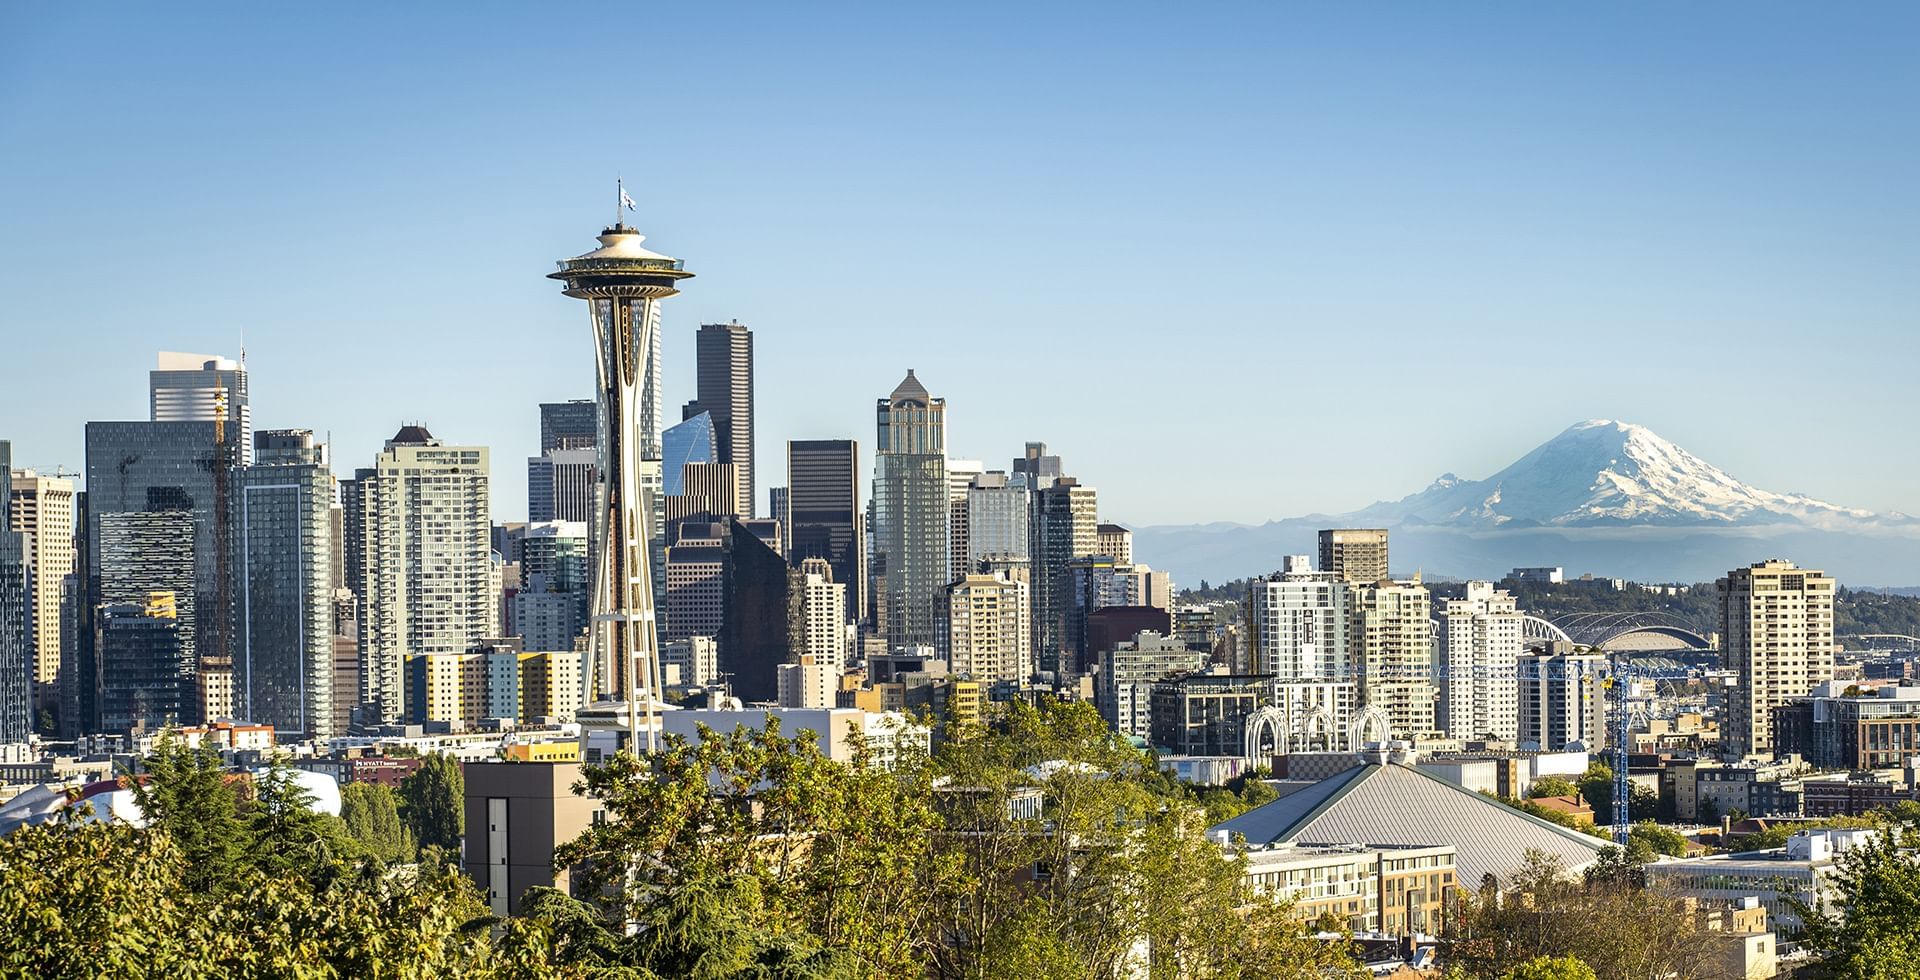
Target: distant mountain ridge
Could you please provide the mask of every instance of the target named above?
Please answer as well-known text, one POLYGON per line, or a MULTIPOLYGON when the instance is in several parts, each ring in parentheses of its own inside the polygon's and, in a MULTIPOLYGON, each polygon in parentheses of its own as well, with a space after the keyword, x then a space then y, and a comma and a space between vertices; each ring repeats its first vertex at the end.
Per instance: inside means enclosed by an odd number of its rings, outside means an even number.
POLYGON ((1446 473, 1426 489, 1393 502, 1381 502, 1340 517, 1353 521, 1404 522, 1480 527, 1535 526, 1565 527, 1649 525, 1664 526, 1792 523, 1829 526, 1907 519, 1903 514, 1880 517, 1869 511, 1844 507, 1802 495, 1777 493, 1752 487, 1637 424, 1597 418, 1575 424, 1486 480, 1468 481, 1446 473))
POLYGON ((1466 576, 1495 576, 1511 565, 1560 565, 1576 570, 1659 581, 1708 579, 1738 565, 1780 554, 1810 566, 1822 562, 1854 582, 1911 582, 1920 574, 1920 521, 1901 513, 1880 514, 1796 494, 1757 489, 1635 423, 1595 418, 1575 424, 1485 480, 1464 480, 1448 472, 1417 493, 1343 514, 1310 515, 1255 526, 1220 524, 1136 528, 1136 555, 1190 583, 1270 571, 1284 554, 1312 552, 1312 533, 1322 526, 1383 526, 1392 529, 1395 572, 1417 568, 1466 576))

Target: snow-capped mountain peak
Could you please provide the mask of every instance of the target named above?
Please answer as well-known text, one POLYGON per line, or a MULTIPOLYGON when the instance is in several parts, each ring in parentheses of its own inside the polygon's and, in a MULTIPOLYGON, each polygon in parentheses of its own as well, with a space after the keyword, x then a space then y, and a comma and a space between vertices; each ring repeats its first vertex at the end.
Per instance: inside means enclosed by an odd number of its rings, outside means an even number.
POLYGON ((1606 419, 1594 419, 1577 423, 1486 480, 1462 480, 1448 473, 1421 492, 1394 502, 1378 503, 1351 516, 1374 521, 1479 526, 1710 525, 1758 524, 1851 525, 1876 519, 1872 512, 1842 507, 1797 494, 1781 494, 1752 487, 1638 424, 1606 419))

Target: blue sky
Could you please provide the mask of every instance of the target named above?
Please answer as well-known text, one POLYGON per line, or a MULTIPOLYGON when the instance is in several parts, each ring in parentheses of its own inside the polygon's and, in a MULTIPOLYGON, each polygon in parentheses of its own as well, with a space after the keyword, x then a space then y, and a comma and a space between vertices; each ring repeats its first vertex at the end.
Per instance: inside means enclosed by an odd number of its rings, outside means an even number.
POLYGON ((1344 510, 1418 490, 1443 470, 1482 478, 1579 418, 1640 421, 1750 483, 1876 509, 1920 512, 1910 379, 1920 359, 1919 8, 1909 4, 1418 4, 1282 5, 518 5, 4 7, 0 12, 0 430, 24 465, 80 467, 86 419, 143 418, 145 374, 157 349, 235 352, 245 331, 258 425, 330 431, 339 471, 365 464, 402 420, 422 420, 445 440, 493 447, 496 517, 524 516, 523 457, 536 446, 538 401, 585 396, 592 367, 585 312, 543 277, 554 259, 589 249, 624 175, 650 243, 699 273, 667 308, 668 411, 692 395, 692 333, 699 322, 738 318, 757 333, 762 487, 784 479, 784 439, 854 436, 871 449, 874 402, 911 366, 949 406, 951 452, 1004 466, 1026 439, 1045 439, 1102 498, 1103 516, 1142 523, 1259 519, 1344 510))

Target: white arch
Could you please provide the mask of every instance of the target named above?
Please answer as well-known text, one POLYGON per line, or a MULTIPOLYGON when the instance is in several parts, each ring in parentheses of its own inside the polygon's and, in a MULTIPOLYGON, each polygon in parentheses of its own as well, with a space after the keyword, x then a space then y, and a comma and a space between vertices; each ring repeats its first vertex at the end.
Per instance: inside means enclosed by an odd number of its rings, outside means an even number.
POLYGON ((1277 706, 1269 705, 1260 708, 1248 715, 1244 724, 1244 758, 1249 767, 1265 766, 1271 764, 1271 755, 1284 754, 1288 749, 1288 734, 1285 730, 1286 714, 1277 706), (1270 739, 1273 749, 1272 753, 1261 753, 1262 746, 1270 739))
POLYGON ((1350 725, 1348 735, 1348 751, 1358 752, 1370 741, 1383 743, 1391 740, 1392 734, 1390 720, 1384 711, 1375 705, 1367 705, 1356 713, 1350 725), (1378 738, 1369 739, 1370 730, 1378 730, 1378 738))

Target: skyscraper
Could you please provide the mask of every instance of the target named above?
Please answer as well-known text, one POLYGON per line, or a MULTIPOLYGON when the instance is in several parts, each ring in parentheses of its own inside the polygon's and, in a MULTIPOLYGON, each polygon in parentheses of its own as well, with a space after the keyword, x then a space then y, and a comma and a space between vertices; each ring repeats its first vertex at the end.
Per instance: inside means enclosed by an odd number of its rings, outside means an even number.
POLYGON ((243 364, 218 355, 159 352, 156 370, 150 372, 150 420, 156 422, 181 422, 222 421, 232 430, 227 436, 238 450, 237 463, 243 465, 251 461, 251 421, 247 373, 243 364))
POLYGON ((866 607, 866 570, 863 512, 859 494, 858 445, 855 440, 796 440, 788 442, 787 536, 789 557, 796 566, 810 557, 828 561, 834 581, 846 586, 848 621, 859 622, 866 607))
POLYGON ((1009 478, 1005 472, 989 471, 977 476, 968 488, 968 508, 967 560, 969 572, 977 571, 981 560, 990 557, 1027 559, 1030 550, 1031 494, 1027 477, 1023 474, 1009 478))
POLYGON ((1350 658, 1357 675, 1362 703, 1385 711, 1394 738, 1422 738, 1436 731, 1436 692, 1432 675, 1432 633, 1430 592, 1416 580, 1411 582, 1382 581, 1370 586, 1356 585, 1352 591, 1352 612, 1349 630, 1350 658))
POLYGON ((976 569, 970 555, 969 537, 970 533, 969 492, 973 482, 984 474, 984 465, 981 461, 949 459, 947 465, 949 488, 948 567, 944 584, 959 580, 976 569))
POLYGON ((1525 652, 1521 617, 1513 596, 1487 582, 1468 582, 1464 598, 1448 599, 1443 605, 1439 622, 1440 660, 1438 726, 1447 736, 1464 739, 1489 737, 1511 741, 1519 736, 1519 660, 1525 652))
POLYGON ((597 403, 590 398, 557 403, 540 403, 541 434, 540 451, 542 455, 555 450, 571 450, 594 449, 597 443, 599 427, 597 403))
POLYGON ((183 649, 185 631, 177 620, 170 592, 155 591, 137 603, 112 602, 102 606, 97 621, 98 635, 94 644, 100 659, 99 720, 95 730, 117 733, 155 731, 163 727, 189 723, 196 710, 194 671, 183 649))
POLYGON ((379 719, 390 724, 408 718, 411 693, 404 690, 405 657, 430 654, 461 654, 496 630, 498 600, 492 564, 488 449, 444 445, 421 425, 402 426, 376 460, 363 532, 367 563, 361 653, 368 700, 375 704, 379 719))
POLYGON ((1058 672, 1072 667, 1072 652, 1065 649, 1061 621, 1070 598, 1062 591, 1062 578, 1073 559, 1093 555, 1097 546, 1097 495, 1094 488, 1082 486, 1072 477, 1059 476, 1034 494, 1030 549, 1034 650, 1038 671, 1058 672))
POLYGON ((754 517, 755 487, 754 384, 753 337, 750 330, 736 321, 728 324, 703 324, 696 335, 697 399, 684 410, 687 419, 703 412, 711 417, 717 462, 734 464, 738 471, 738 498, 732 511, 746 518, 754 517))
POLYGON ((1319 532, 1319 568, 1351 583, 1371 584, 1389 578, 1388 559, 1388 532, 1384 529, 1324 529, 1319 532))
POLYGON ((910 370, 889 396, 876 401, 877 442, 874 488, 874 552, 872 570, 876 590, 884 592, 885 622, 878 624, 892 648, 934 645, 936 603, 946 582, 950 500, 945 448, 945 400, 933 398, 910 370))
POLYGON ((245 720, 273 725, 277 733, 326 739, 345 733, 334 730, 332 509, 337 492, 325 444, 316 444, 311 430, 269 430, 255 434, 254 465, 238 469, 231 498, 234 551, 231 566, 238 577, 233 593, 234 714, 245 720))
POLYGON ((76 489, 72 480, 56 476, 42 476, 31 470, 12 470, 8 528, 25 535, 32 582, 32 607, 34 712, 58 715, 61 710, 63 649, 73 625, 74 604, 69 601, 75 570, 76 489))
POLYGON ((770 701, 778 698, 778 679, 780 666, 799 662, 797 653, 805 648, 804 574, 788 566, 786 559, 733 519, 726 524, 725 619, 719 639, 720 669, 728 675, 734 693, 744 701, 770 701))
POLYGON ((1348 585, 1330 572, 1312 570, 1305 556, 1288 556, 1283 573, 1255 581, 1251 590, 1251 636, 1255 657, 1253 668, 1256 673, 1270 674, 1280 681, 1311 680, 1317 679, 1351 681, 1354 673, 1349 657, 1349 637, 1352 593, 1348 585))
POLYGON ((558 520, 580 522, 589 520, 594 510, 598 479, 597 452, 591 447, 548 450, 540 456, 528 458, 528 518, 531 523, 558 520))
MULTIPOLYGON (((26 534, 0 523, 0 744, 25 743, 33 727, 33 704, 35 647, 34 642, 33 592, 26 534)), ((11 444, 0 440, 0 499, 12 499, 11 444)))
POLYGON ((1738 683, 1728 692, 1728 720, 1723 726, 1723 748, 1730 761, 1773 751, 1772 710, 1793 698, 1806 697, 1817 684, 1834 678, 1834 616, 1835 580, 1820 571, 1800 568, 1785 559, 1772 559, 1732 571, 1717 582, 1723 665, 1738 672, 1738 683))
POLYGON ((790 545, 792 537, 791 513, 788 500, 788 489, 784 486, 769 488, 769 501, 768 518, 779 524, 781 531, 781 539, 790 545))
POLYGON ((591 528, 595 549, 593 575, 594 650, 598 689, 628 703, 628 738, 638 738, 640 699, 655 700, 661 693, 658 638, 654 618, 654 541, 658 533, 645 461, 661 459, 662 385, 660 361, 660 301, 677 294, 679 282, 692 276, 680 261, 642 248, 644 237, 618 220, 598 237, 600 248, 560 263, 560 270, 548 276, 565 282, 565 295, 588 302, 596 339, 598 444, 602 487, 591 528))
POLYGON ((709 464, 724 461, 719 459, 716 448, 716 432, 711 414, 703 411, 665 430, 663 436, 662 489, 663 495, 684 494, 684 467, 691 463, 709 464))
POLYGON ((525 585, 513 597, 512 634, 522 637, 524 650, 535 652, 565 652, 574 650, 576 640, 587 629, 590 597, 590 555, 587 524, 581 522, 554 521, 531 524, 518 542, 517 559, 525 585))
POLYGON ((1133 564, 1132 551, 1132 533, 1130 529, 1118 524, 1102 522, 1096 526, 1096 553, 1112 557, 1117 565, 1127 566, 1133 564))
MULTIPOLYGON (((224 614, 231 582, 229 500, 242 427, 224 419, 209 421, 89 422, 86 427, 87 516, 89 609, 105 603, 144 603, 148 592, 174 591, 182 658, 197 675, 204 660, 222 669, 231 663, 230 635, 224 614), (170 563, 149 564, 143 556, 155 550, 191 557, 193 575, 186 583, 173 579, 170 563), (103 528, 117 519, 114 515, 148 515, 128 518, 118 545, 103 538, 103 528)), ((91 720, 98 709, 91 702, 99 683, 95 677, 80 677, 81 718, 91 720)))
POLYGON ((727 544, 722 524, 686 525, 679 541, 668 548, 665 566, 665 597, 660 634, 662 642, 676 642, 695 637, 719 638, 725 620, 727 544))
POLYGON ((1047 454, 1045 442, 1026 442, 1022 456, 1012 461, 1012 472, 1017 475, 1026 475, 1029 486, 1035 489, 1044 488, 1063 475, 1060 456, 1047 454))

